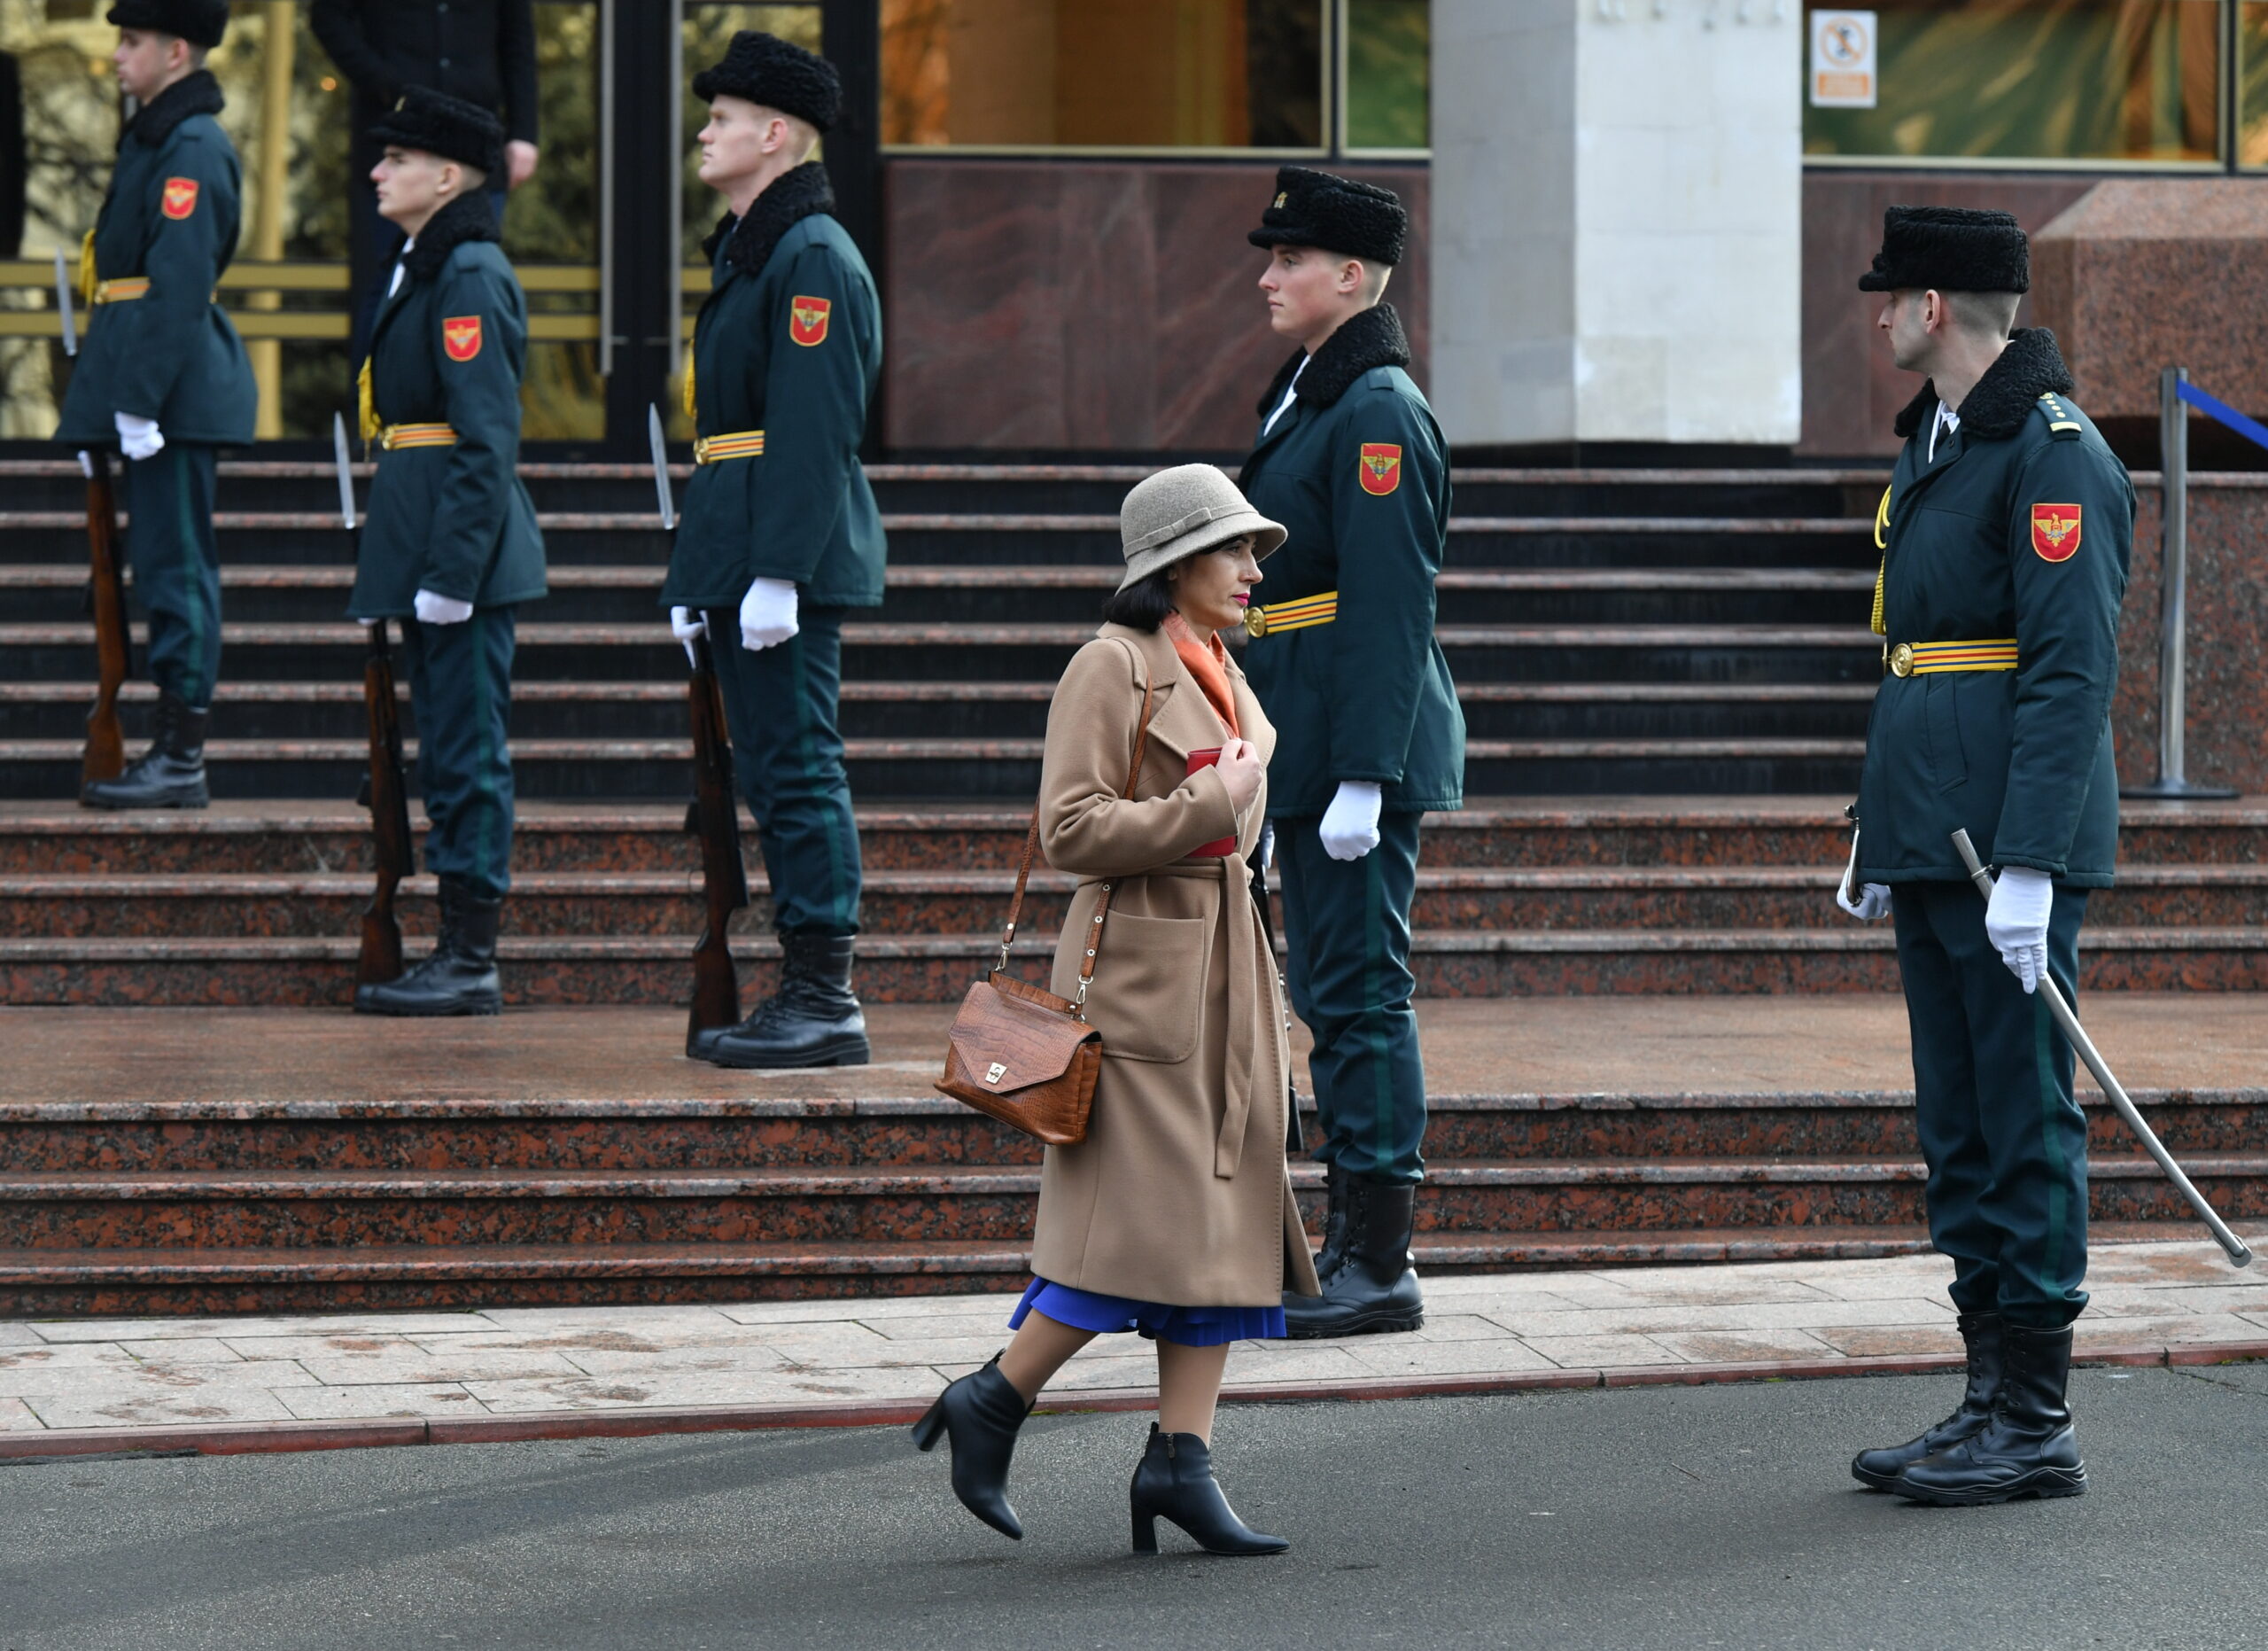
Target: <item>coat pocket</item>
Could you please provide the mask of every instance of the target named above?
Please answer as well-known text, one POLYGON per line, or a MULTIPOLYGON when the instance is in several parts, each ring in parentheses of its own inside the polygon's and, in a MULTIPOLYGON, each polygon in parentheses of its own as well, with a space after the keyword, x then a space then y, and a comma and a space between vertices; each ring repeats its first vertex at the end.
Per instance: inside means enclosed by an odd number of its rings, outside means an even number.
POLYGON ((1930 769, 1938 791, 1948 791, 1965 785, 1968 778, 1966 759, 1961 743, 1955 678, 1947 675, 1933 674, 1924 677, 1925 733, 1930 769))
MULTIPOLYGON (((1116 912, 1108 914, 1086 1009, 1088 1021, 1101 1032, 1105 1057, 1159 1063, 1179 1063, 1194 1055, 1200 1033, 1210 925, 1205 918, 1165 918, 1116 912)), ((1076 993, 1075 970, 1068 983, 1076 993)))

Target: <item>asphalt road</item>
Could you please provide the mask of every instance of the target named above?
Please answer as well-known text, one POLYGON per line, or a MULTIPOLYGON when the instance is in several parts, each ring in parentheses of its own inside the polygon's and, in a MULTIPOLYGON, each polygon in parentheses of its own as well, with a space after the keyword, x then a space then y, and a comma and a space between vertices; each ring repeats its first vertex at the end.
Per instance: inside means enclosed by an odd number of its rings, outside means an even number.
POLYGON ((2257 1647, 2268 1643, 2268 1366, 2189 1371, 2079 1372, 2073 1383, 2093 1487, 2085 1498, 1979 1510, 1926 1510, 1856 1490, 1845 1470, 1855 1445, 1895 1439, 1951 1406, 1956 1382, 1946 1376, 1237 1409, 1223 1413, 1216 1457, 1241 1511, 1297 1545, 1278 1560, 1214 1561, 1182 1546, 1153 1561, 1128 1554, 1124 1488, 1147 1417, 1040 1418, 1028 1430, 1013 1490, 1030 1534, 1021 1545, 994 1536, 951 1501, 943 1456, 917 1456, 899 1429, 214 1458, 78 1460, 0 1468, 0 1651, 419 1647, 2257 1647))

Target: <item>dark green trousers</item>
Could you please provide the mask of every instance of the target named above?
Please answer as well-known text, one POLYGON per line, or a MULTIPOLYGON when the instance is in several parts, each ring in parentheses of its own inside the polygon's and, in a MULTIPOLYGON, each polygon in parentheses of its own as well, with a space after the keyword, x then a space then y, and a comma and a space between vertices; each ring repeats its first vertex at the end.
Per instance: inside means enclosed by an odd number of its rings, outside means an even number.
MULTIPOLYGON (((2085 1119, 2073 1095, 2074 1055, 2039 997, 2026 994, 1986 938, 1984 899, 1968 883, 1924 882, 1894 885, 1893 918, 1914 1052, 1918 1130, 1928 1170, 1928 1216, 1934 1245, 1956 1262, 1953 1301, 1962 1312, 2000 1312, 2019 1327, 2053 1329, 2069 1324, 2084 1308, 2088 1206, 2085 1119)), ((2076 1003, 2077 946, 2088 892, 2056 885, 2048 934, 2049 971, 2070 1001, 2076 1003)))
POLYGON ((1318 837, 1319 816, 1276 818, 1276 861, 1281 875, 1281 909, 1287 954, 1286 984, 1293 1007, 1314 1036, 1309 1068, 1324 1139, 1315 1157, 1359 1174, 1411 1184, 1423 1179, 1421 1148, 1425 1125, 1425 1084, 1412 996, 1410 915, 1416 884, 1420 814, 1389 812, 1380 821, 1381 843, 1367 855, 1350 863, 1330 859, 1318 837))
POLYGON ((206 445, 171 442, 150 459, 124 462, 123 505, 131 516, 126 546, 136 593, 147 615, 149 674, 155 683, 199 711, 210 707, 217 680, 221 647, 221 602, 217 544, 213 526, 217 449, 206 445))
POLYGON ((460 880, 484 898, 501 898, 509 890, 515 791, 507 735, 516 631, 515 608, 478 608, 466 621, 443 626, 400 620, 419 747, 418 771, 424 807, 431 824, 424 849, 429 872, 460 880))
POLYGON ((742 649, 736 610, 708 611, 713 657, 734 748, 734 776, 757 822, 758 843, 771 886, 775 929, 788 933, 846 936, 858 932, 861 887, 860 853, 837 719, 843 609, 802 607, 799 633, 787 642, 756 652, 742 649))

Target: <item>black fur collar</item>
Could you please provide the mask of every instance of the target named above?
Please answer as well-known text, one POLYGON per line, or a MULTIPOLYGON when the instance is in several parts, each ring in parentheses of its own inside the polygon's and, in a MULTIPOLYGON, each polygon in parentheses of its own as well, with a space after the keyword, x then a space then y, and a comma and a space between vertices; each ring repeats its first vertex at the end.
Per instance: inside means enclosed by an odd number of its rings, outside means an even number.
MULTIPOLYGON (((1349 317, 1330 336, 1299 380, 1298 400, 1318 408, 1330 408, 1368 371, 1381 366, 1408 366, 1411 357, 1406 336, 1392 305, 1382 303, 1349 317)), ((1278 372, 1255 409, 1264 418, 1279 403, 1291 379, 1307 358, 1305 351, 1295 352, 1278 372)))
POLYGON ((464 195, 445 205, 425 223, 402 261, 409 278, 429 281, 439 275, 454 249, 469 242, 500 240, 493 206, 484 192, 464 195))
POLYGON ((225 108, 225 98, 216 77, 209 71, 199 69, 168 87, 139 110, 125 133, 151 147, 161 146, 183 121, 197 114, 218 114, 225 108))
MULTIPOLYGON (((1956 410, 1963 434, 1989 439, 2001 439, 2016 433, 2043 393, 2070 393, 2075 385, 2049 329, 2019 329, 1956 410)), ((1893 432, 1901 439, 1911 438, 1934 413, 1938 398, 1932 381, 1898 415, 1893 432)))
POLYGON ((809 161, 780 176, 759 195, 744 219, 737 220, 727 211, 703 245, 703 253, 713 260, 718 245, 726 238, 726 260, 740 272, 758 275, 785 233, 804 217, 835 211, 835 199, 824 166, 809 161))

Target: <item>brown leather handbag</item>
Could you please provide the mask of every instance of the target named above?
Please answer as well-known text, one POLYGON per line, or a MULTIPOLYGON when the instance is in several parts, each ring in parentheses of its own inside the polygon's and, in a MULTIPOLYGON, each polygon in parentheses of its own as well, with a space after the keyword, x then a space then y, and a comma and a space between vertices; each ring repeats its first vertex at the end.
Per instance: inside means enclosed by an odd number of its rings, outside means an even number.
MULTIPOLYGON (((1100 1032, 1086 1022, 1084 1012, 1115 883, 1103 881, 1092 916, 1075 1000, 1067 1000, 1006 972, 1040 836, 1037 805, 1024 847, 998 960, 992 970, 969 987, 950 1032, 944 1077, 934 1086, 942 1093, 1051 1145, 1076 1145, 1085 1139, 1102 1054, 1100 1032)), ((1146 676, 1143 706, 1123 795, 1131 799, 1142 761, 1153 708, 1153 685, 1146 676)))

